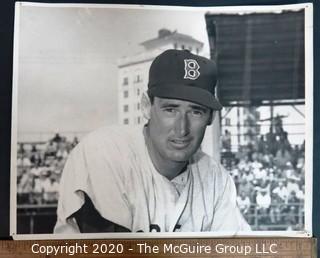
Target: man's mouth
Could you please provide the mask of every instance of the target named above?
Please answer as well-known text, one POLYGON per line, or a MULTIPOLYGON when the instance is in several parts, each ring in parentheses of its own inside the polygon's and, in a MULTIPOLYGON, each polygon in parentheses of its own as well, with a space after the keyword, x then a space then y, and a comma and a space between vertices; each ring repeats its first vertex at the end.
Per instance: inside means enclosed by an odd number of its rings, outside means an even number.
POLYGON ((174 139, 170 140, 170 141, 175 148, 185 148, 190 144, 191 140, 189 139, 174 139))

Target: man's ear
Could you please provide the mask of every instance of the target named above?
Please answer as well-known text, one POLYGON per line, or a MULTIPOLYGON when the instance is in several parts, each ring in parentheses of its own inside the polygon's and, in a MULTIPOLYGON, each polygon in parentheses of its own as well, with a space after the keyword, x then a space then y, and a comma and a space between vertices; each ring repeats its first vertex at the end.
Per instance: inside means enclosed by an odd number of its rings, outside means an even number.
POLYGON ((207 125, 211 125, 215 117, 216 113, 216 111, 212 110, 210 113, 210 115, 207 125))
POLYGON ((149 97, 147 93, 145 92, 143 92, 141 99, 141 108, 143 116, 146 120, 149 120, 150 118, 151 106, 151 102, 149 97))

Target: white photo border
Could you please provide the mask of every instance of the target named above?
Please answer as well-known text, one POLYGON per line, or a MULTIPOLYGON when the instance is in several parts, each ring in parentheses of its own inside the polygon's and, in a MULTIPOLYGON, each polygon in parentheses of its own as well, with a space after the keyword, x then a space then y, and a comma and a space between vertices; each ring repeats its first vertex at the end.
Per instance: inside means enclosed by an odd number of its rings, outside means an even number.
POLYGON ((230 237, 269 237, 273 236, 284 237, 312 237, 312 206, 313 164, 313 77, 313 7, 312 3, 285 5, 255 6, 255 5, 248 6, 198 7, 164 6, 142 5, 96 4, 55 4, 24 2, 16 2, 15 9, 13 71, 12 110, 11 157, 10 223, 10 233, 13 238, 18 240, 55 239, 124 239, 159 238, 198 238, 219 237, 223 238, 230 237), (224 14, 275 13, 286 11, 294 11, 305 10, 305 109, 306 113, 305 134, 305 160, 306 164, 305 171, 305 229, 304 231, 263 231, 239 232, 235 235, 229 232, 201 232, 183 233, 179 232, 169 233, 94 233, 68 234, 17 234, 17 166, 16 162, 17 158, 18 130, 18 82, 19 66, 20 12, 24 6, 33 7, 68 8, 80 7, 91 8, 121 8, 125 9, 172 10, 180 11, 203 10, 213 14, 224 14))

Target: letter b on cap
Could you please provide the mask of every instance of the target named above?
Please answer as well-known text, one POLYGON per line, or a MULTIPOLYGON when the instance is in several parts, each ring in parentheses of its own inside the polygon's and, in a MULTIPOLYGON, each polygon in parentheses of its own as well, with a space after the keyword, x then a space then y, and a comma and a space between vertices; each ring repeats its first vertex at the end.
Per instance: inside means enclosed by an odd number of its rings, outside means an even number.
POLYGON ((185 71, 184 79, 187 79, 196 80, 200 75, 199 69, 200 67, 196 60, 192 59, 186 59, 184 60, 185 68, 184 67, 185 71))

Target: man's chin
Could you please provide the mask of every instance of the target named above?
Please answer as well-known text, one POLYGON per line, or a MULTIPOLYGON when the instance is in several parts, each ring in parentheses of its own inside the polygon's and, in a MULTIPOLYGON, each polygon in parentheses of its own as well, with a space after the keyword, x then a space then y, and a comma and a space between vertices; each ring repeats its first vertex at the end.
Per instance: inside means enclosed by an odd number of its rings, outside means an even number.
POLYGON ((184 163, 189 161, 189 160, 192 155, 190 153, 182 152, 184 151, 180 151, 172 153, 169 157, 172 161, 184 163))

